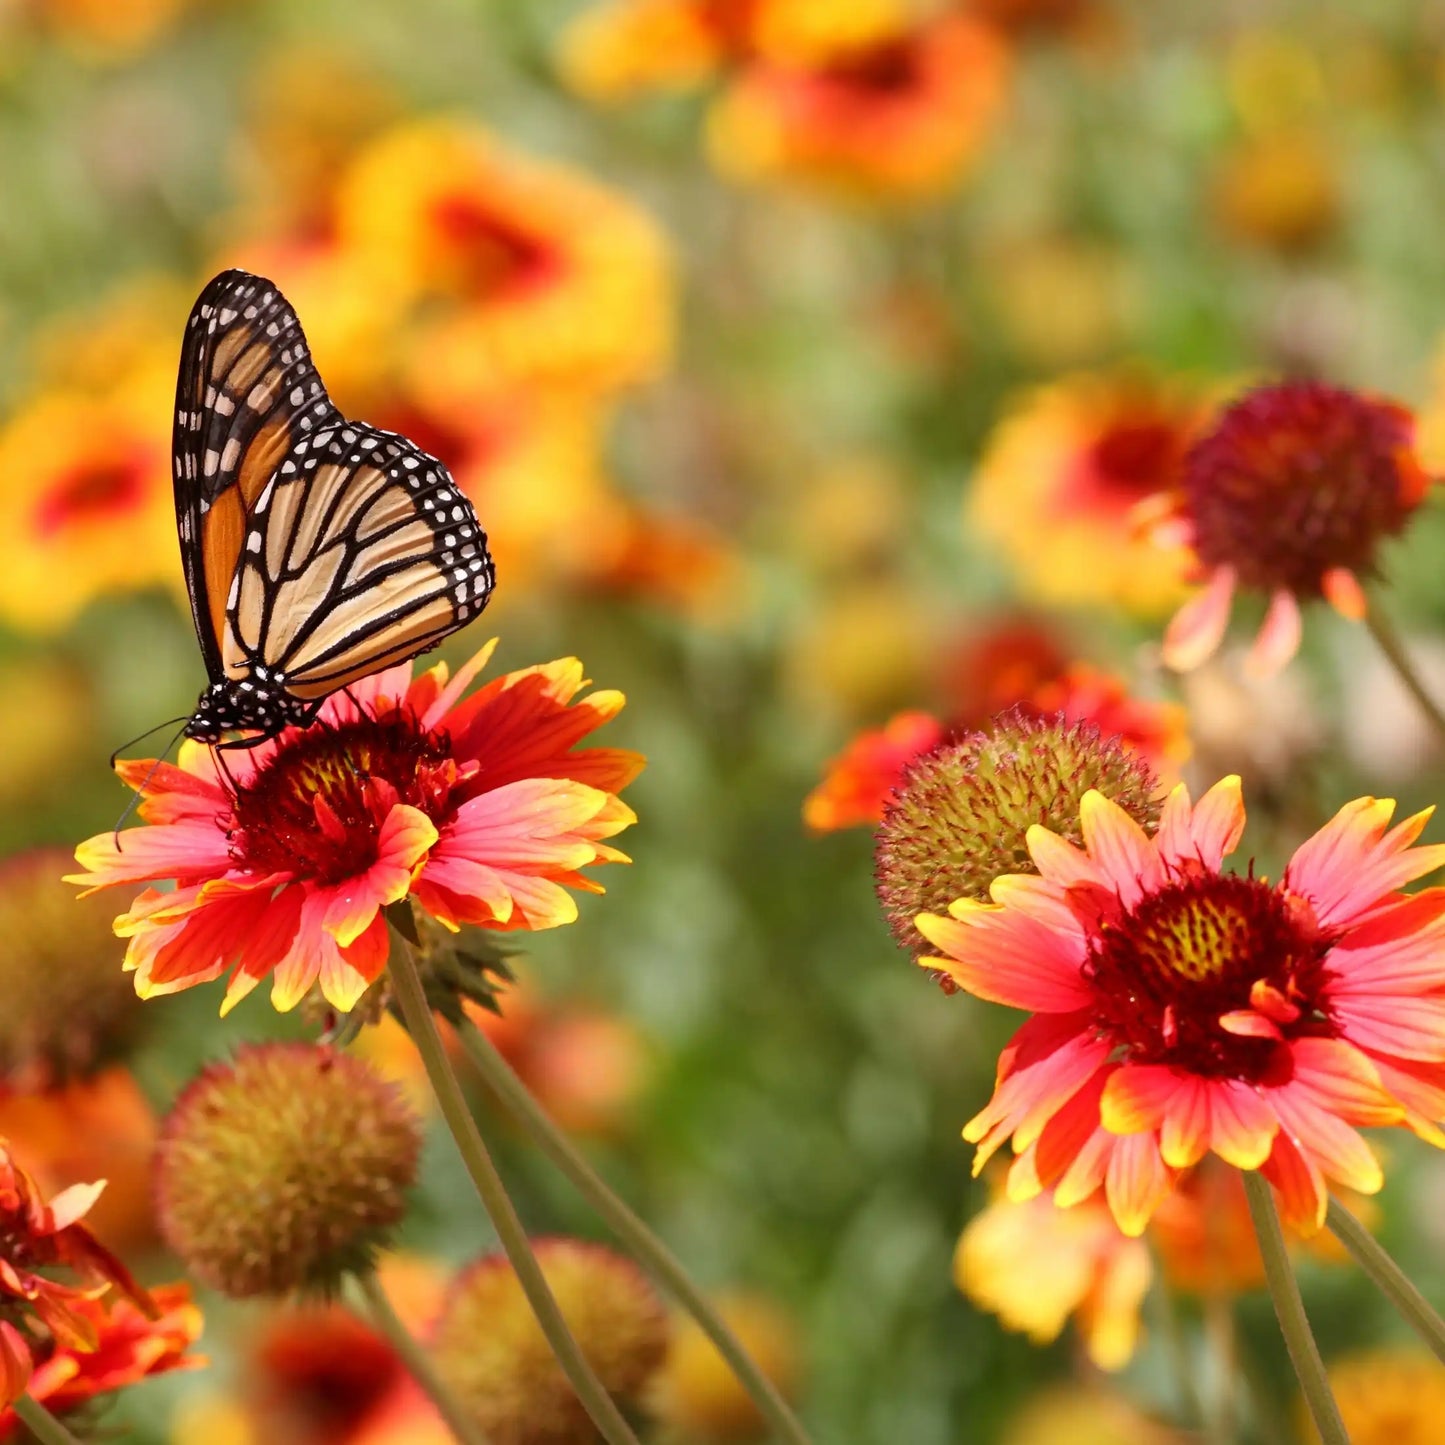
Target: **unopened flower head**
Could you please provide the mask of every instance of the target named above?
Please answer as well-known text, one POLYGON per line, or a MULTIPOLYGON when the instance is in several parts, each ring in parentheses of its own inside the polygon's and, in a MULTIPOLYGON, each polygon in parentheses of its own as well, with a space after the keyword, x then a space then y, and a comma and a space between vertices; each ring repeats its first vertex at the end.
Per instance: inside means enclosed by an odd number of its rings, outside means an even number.
POLYGON ((164 1239, 199 1280, 233 1297, 333 1290, 346 1274, 366 1269, 405 1212, 407 1192, 416 1178, 422 1129, 399 1090, 359 1059, 326 1047, 274 1043, 246 1046, 228 1063, 211 1065, 183 1091, 164 1127, 156 1165, 157 1207, 164 1239))
POLYGON ((61 850, 44 849, 17 855, 0 864, 0 984, 7 1004, 0 1014, 0 1080, 17 1089, 44 1090, 75 1075, 88 1075, 126 1047, 136 1035, 141 1011, 121 968, 124 949, 111 930, 112 909, 101 899, 78 900, 61 879, 69 859, 61 850))
POLYGON ((578 698, 586 684, 580 663, 570 658, 501 676, 463 697, 491 654, 490 644, 452 678, 443 663, 414 678, 409 664, 374 675, 327 699, 316 723, 249 750, 227 754, 234 790, 207 746, 184 744, 177 766, 138 761, 120 764, 121 777, 141 791, 147 827, 90 838, 75 854, 87 871, 70 880, 102 888, 173 878, 170 892, 147 887, 114 926, 129 942, 124 960, 142 997, 168 993, 227 974, 226 1009, 271 975, 273 1005, 292 1009, 315 984, 332 1007, 348 1012, 385 967, 389 946, 384 907, 409 896, 448 929, 467 923, 505 930, 548 928, 576 919, 573 891, 603 891, 581 869, 626 857, 604 842, 634 821, 617 794, 642 769, 641 757, 621 750, 573 746, 623 707, 622 694, 603 690, 578 698))
POLYGON ((1429 812, 1390 826, 1394 802, 1367 798, 1350 803, 1295 852, 1278 883, 1221 867, 1242 835, 1245 819, 1238 778, 1227 778, 1193 804, 1182 784, 1170 794, 1153 837, 1116 803, 1093 790, 1080 803, 1081 847, 1041 825, 1027 830, 1028 854, 1037 872, 995 878, 988 903, 968 897, 917 924, 943 955, 920 960, 972 994, 1033 1012, 1003 1053, 993 1101, 964 1128, 980 1166, 1010 1137, 1018 1156, 1008 1178, 1011 1197, 1025 1198, 1048 1188, 1065 1208, 1103 1189, 1121 1229, 1140 1232, 1180 1171, 1212 1151, 1236 1168, 1261 1170, 1279 1192, 1287 1220, 1308 1234, 1323 1222, 1328 1182, 1371 1194, 1384 1182, 1379 1162, 1356 1128, 1403 1123, 1434 1143, 1445 1144, 1435 1123, 1445 1112, 1445 1031, 1435 1009, 1445 978, 1433 964, 1445 935, 1445 889, 1405 895, 1402 887, 1445 863, 1445 845, 1415 846, 1429 812))
POLYGON ((1348 617, 1361 617, 1366 609, 1362 583, 1378 575, 1380 543, 1403 530, 1428 489, 1429 480, 1415 454, 1413 416, 1396 404, 1320 383, 1297 381, 1258 388, 1227 407, 1187 457, 1173 525, 1188 537, 1207 587, 1178 612, 1165 637, 1165 657, 1172 667, 1187 669, 1207 658, 1223 639, 1235 590, 1244 589, 1269 598, 1269 609, 1252 654, 1256 669, 1267 672, 1290 660, 1299 646, 1301 604, 1323 598, 1348 617))
POLYGON ((1141 758, 1091 724, 1032 718, 1014 711, 997 719, 990 730, 943 742, 915 760, 888 804, 877 834, 875 877, 880 901, 900 944, 916 952, 924 945, 913 924, 920 913, 948 908, 957 899, 983 899, 995 877, 1030 867, 1025 835, 1036 823, 1079 838, 1078 801, 1092 788, 1115 800, 1128 815, 1147 828, 1160 814, 1155 774, 1141 758))
MULTIPOLYGON (((466 1268, 453 1284, 433 1334, 432 1353, 440 1376, 492 1445, 567 1445, 592 1437, 586 1415, 541 1332, 513 1269, 503 1256, 493 1254, 466 1268)), ((534 1242, 536 1258, 567 1324, 602 1385, 625 1407, 637 1403, 664 1360, 668 1336, 666 1311, 643 1275, 628 1261, 601 1246, 555 1237, 534 1242)))

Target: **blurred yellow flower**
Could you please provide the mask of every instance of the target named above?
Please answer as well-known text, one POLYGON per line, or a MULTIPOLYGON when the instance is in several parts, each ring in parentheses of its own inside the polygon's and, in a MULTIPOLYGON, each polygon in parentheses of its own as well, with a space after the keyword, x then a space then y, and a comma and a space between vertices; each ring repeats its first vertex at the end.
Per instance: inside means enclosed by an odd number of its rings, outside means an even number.
POLYGON ((969 521, 1014 569, 1020 592, 1031 601, 1052 605, 1119 607, 1143 616, 1157 615, 1178 604, 1188 593, 1185 577, 1191 558, 1187 548, 1162 546, 1137 523, 1139 504, 1177 487, 1183 456, 1203 416, 1203 398, 1183 385, 1169 385, 1132 372, 1081 374, 1029 394, 1016 401, 997 424, 974 474, 966 505, 969 521))
POLYGON ((395 286, 416 303, 448 303, 417 318, 410 342, 455 402, 495 393, 500 384, 543 385, 598 395, 647 380, 666 365, 672 345, 673 289, 671 259, 659 228, 640 208, 575 170, 514 152, 471 121, 432 118, 393 127, 363 149, 338 183, 337 234, 343 248, 354 248, 372 284, 395 286))
POLYGON ((729 51, 729 37, 713 12, 724 7, 701 0, 607 0, 582 12, 564 31, 558 44, 557 63, 563 80, 575 92, 595 102, 614 102, 654 89, 687 89, 703 82, 729 51))
POLYGON ((1148 1417, 1126 1400, 1091 1387, 1069 1384, 1039 1393, 1014 1416, 1001 1437, 998 1445, 1188 1445, 1189 1438, 1148 1417))
POLYGON ((1069 1208, 1056 1207, 1050 1194, 1019 1203, 1001 1197, 984 1208, 962 1231, 954 1257, 954 1283, 979 1307, 997 1315, 1004 1327, 1024 1333, 1037 1345, 1052 1342, 1073 1315, 1092 1362, 1103 1370, 1120 1370, 1133 1355, 1139 1332, 1139 1314, 1152 1274, 1147 1244, 1123 1235, 1101 1195, 1069 1208))
POLYGON ((171 490, 170 430, 175 360, 170 348, 102 393, 56 388, 37 393, 0 424, 0 527, 11 541, 8 563, 0 572, 0 616, 23 630, 50 631, 66 627, 96 596, 168 580, 178 571, 171 490))
POLYGON ((620 101, 649 90, 691 88, 704 82, 720 66, 759 55, 784 64, 827 64, 839 54, 888 41, 905 26, 909 9, 904 0, 605 0, 580 14, 563 32, 556 55, 563 79, 577 93, 598 102, 620 101))
MULTIPOLYGON (((1441 1423, 1445 1418, 1445 1368, 1438 1360, 1412 1348, 1378 1350, 1349 1356, 1332 1364, 1328 1377, 1349 1439, 1353 1445, 1436 1445, 1441 1436, 1441 1423)), ((1300 1439, 1313 1445, 1320 1439, 1302 1410, 1300 1439)))
POLYGON ((247 234, 289 234, 320 237, 328 230, 335 178, 361 144, 399 116, 402 100, 377 71, 339 45, 334 34, 323 43, 311 37, 267 51, 243 84, 244 120, 233 146, 233 168, 246 201, 235 223, 247 234))
POLYGON ((1282 130, 1243 141, 1225 154, 1214 177, 1212 201, 1219 225, 1232 237, 1286 254, 1306 251, 1328 237, 1340 222, 1341 206, 1339 163, 1328 140, 1308 130, 1282 130))
POLYGON ((986 146, 1002 109, 1008 89, 1009 59, 1003 44, 990 29, 962 15, 944 14, 861 45, 845 45, 805 62, 758 57, 739 73, 709 114, 708 139, 711 156, 721 172, 745 181, 796 183, 857 198, 906 201, 934 197, 951 187, 986 146))
MULTIPOLYGON (((711 1342, 689 1316, 674 1319, 672 1339, 665 1364, 654 1385, 649 1403, 661 1422, 683 1439, 700 1442, 736 1442, 766 1438, 768 1430, 754 1403, 711 1342)), ((798 1333, 793 1320, 777 1305, 761 1295, 740 1292, 721 1296, 716 1302, 718 1311, 766 1376, 788 1397, 797 1390, 801 1366, 798 1333)))

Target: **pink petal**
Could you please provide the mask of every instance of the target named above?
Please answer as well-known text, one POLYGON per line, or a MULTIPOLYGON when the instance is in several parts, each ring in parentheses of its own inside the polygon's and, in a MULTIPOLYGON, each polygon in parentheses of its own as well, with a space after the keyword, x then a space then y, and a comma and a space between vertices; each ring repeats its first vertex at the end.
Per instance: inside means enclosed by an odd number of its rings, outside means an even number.
POLYGON ((1067 890, 1081 884, 1108 887, 1108 879, 1102 867, 1084 851, 1041 825, 1036 824, 1029 827, 1026 834, 1026 845, 1039 874, 1050 884, 1061 890, 1067 890))
POLYGON ((1386 832, 1395 807, 1393 800, 1362 798, 1347 804, 1296 851, 1285 871, 1284 886, 1309 899, 1322 926, 1341 927, 1386 902, 1404 885, 1445 864, 1445 845, 1411 847, 1429 818, 1429 811, 1417 814, 1386 832))
POLYGON ((1394 996, 1427 992, 1442 984, 1440 959, 1445 955, 1445 888, 1429 888, 1375 910, 1348 930, 1330 949, 1326 994, 1330 999, 1358 994, 1394 996))
POLYGON ((1144 894, 1157 887, 1163 881, 1163 867, 1158 851, 1140 826, 1122 807, 1096 790, 1090 788, 1081 799, 1080 814, 1084 842, 1089 855, 1101 869, 1126 908, 1134 906, 1144 894))
POLYGON ((328 888, 316 888, 316 894, 326 898, 321 924, 342 948, 348 946, 373 924, 379 909, 406 897, 416 868, 439 837, 428 815, 413 807, 399 804, 392 806, 377 837, 377 858, 365 873, 328 888))
POLYGON ((1162 648, 1162 657, 1165 665, 1176 671, 1189 671, 1200 665, 1218 649, 1227 628, 1236 581, 1234 569, 1222 565, 1214 571, 1205 589, 1182 607, 1167 627, 1162 648))
POLYGON ((976 997, 1033 1012, 1066 1013, 1087 1006, 1093 996, 1080 971, 1085 951, 1081 933, 1062 933, 1028 915, 1005 908, 960 900, 964 910, 949 919, 924 913, 916 921, 919 931, 948 956, 943 959, 923 959, 923 966, 939 968, 976 997))
POLYGON ((87 873, 68 876, 65 881, 88 885, 87 893, 104 886, 171 879, 181 882, 195 882, 230 871, 233 865, 226 834, 213 820, 205 822, 190 821, 132 828, 117 836, 112 832, 101 833, 81 843, 74 852, 77 860, 87 873))
POLYGON ((1082 949, 1084 942, 1083 931, 1074 912, 1059 888, 1035 874, 1008 874, 996 878, 990 886, 990 894, 994 902, 1014 913, 1025 916, 1065 937, 1078 937, 1082 949))
POLYGON ((1302 635, 1302 619, 1298 602, 1292 591, 1281 589, 1274 592, 1265 618, 1245 661, 1245 674, 1255 678, 1271 677, 1291 661, 1298 652, 1302 635))
POLYGON ((1367 995, 1335 997, 1331 1007, 1332 1020, 1339 1034, 1355 1046, 1385 1056, 1429 1062, 1445 1061, 1445 997, 1412 995, 1409 999, 1371 997, 1367 995))
POLYGON ((1209 1090, 1210 1116, 1210 1145, 1213 1151, 1228 1163, 1242 1169, 1259 1168, 1270 1154, 1280 1124, 1268 1100, 1254 1086, 1238 1080, 1218 1079, 1211 1082, 1209 1090))
POLYGON ((1163 859, 1171 866, 1196 865, 1212 872, 1218 872, 1224 857, 1233 852, 1243 832, 1246 819, 1239 776, 1231 774, 1213 785, 1195 805, 1191 805, 1189 793, 1183 784, 1176 786, 1166 799, 1156 837, 1156 845, 1163 859))

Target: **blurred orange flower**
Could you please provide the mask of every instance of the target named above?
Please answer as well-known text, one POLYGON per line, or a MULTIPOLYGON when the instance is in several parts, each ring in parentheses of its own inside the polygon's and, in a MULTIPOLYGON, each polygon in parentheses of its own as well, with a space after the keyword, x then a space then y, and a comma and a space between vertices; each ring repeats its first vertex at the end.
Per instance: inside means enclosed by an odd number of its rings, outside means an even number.
POLYGON ((32 0, 28 7, 38 27, 80 60, 102 64, 123 63, 138 55, 166 36, 188 6, 188 0, 131 0, 118 4, 111 0, 32 0))
POLYGON ((1190 555, 1183 546, 1163 547, 1135 520, 1138 507, 1180 484, 1185 453, 1204 416, 1204 398, 1182 385, 1165 384, 1131 371, 1075 375, 1019 399, 996 426, 972 479, 966 505, 969 519, 986 542, 997 547, 1013 568, 1020 589, 1031 600, 1050 605, 1120 607, 1142 615, 1158 615, 1184 598, 1190 555))
POLYGON ((758 57, 740 72, 714 107, 708 123, 709 150, 720 171, 743 180, 799 183, 860 198, 910 201, 936 196, 953 185, 988 142, 1008 92, 1008 52, 990 29, 962 15, 945 14, 803 59, 758 57))
POLYGON ((976 1305, 998 1316, 1006 1328, 1027 1334, 1036 1345, 1054 1341, 1073 1315, 1093 1364, 1104 1370, 1119 1370, 1132 1358, 1138 1337, 1140 1309, 1153 1276, 1147 1244, 1123 1235, 1101 1195, 1067 1209, 1056 1206, 1050 1194, 1020 1203, 999 1197, 970 1221, 961 1234, 954 1256, 954 1282, 976 1305))
POLYGON ((446 301, 440 313, 417 317, 409 342, 449 405, 494 394, 501 383, 558 386, 598 395, 652 378, 666 364, 672 345, 673 286, 670 258, 660 230, 640 208, 577 171, 512 151, 469 120, 429 118, 393 127, 364 147, 339 181, 336 224, 340 244, 355 251, 375 281, 396 287, 415 301, 446 301))
MULTIPOLYGON (((1060 676, 1047 679, 1021 698, 1010 700, 1024 715, 1041 718, 1059 716, 1068 722, 1091 722, 1106 736, 1117 737, 1129 751, 1138 753, 1165 782, 1175 780, 1190 751, 1185 710, 1176 704, 1132 697, 1122 680, 1084 663, 1076 663, 1060 676)), ((826 767, 824 778, 804 802, 804 820, 811 829, 822 832, 881 821, 887 800, 913 759, 937 744, 952 728, 925 713, 912 712, 895 715, 881 730, 866 730, 826 767)))
POLYGON ((0 1093, 0 1137, 6 1138, 26 1162, 39 1187, 50 1193, 100 1177, 108 1183, 86 1216, 88 1228, 115 1250, 125 1252, 153 1244, 155 1235, 150 1169, 158 1127, 155 1114, 127 1068, 112 1067, 92 1076, 34 1093, 11 1091, 0 1093))
MULTIPOLYGON (((125 1297, 104 1301, 82 1296, 72 1306, 93 1345, 84 1349, 57 1340, 36 1348, 37 1361, 25 1391, 51 1413, 62 1416, 96 1398, 148 1378, 175 1370, 199 1368, 207 1362, 189 1351, 201 1334, 204 1319, 192 1301, 188 1284, 180 1283, 157 1287, 149 1294, 155 1310, 146 1313, 125 1297)), ((0 1441, 11 1439, 22 1427, 12 1410, 0 1410, 0 1441)))

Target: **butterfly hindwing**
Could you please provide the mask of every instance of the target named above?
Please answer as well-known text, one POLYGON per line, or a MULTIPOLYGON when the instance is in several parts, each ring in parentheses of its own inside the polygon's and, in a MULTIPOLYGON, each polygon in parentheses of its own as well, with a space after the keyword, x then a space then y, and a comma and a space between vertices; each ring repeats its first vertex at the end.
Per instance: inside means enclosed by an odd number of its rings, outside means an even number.
POLYGON ((300 438, 338 415, 315 369, 297 315, 272 283, 242 271, 223 271, 208 284, 192 309, 183 339, 173 435, 173 478, 183 567, 199 642, 211 682, 241 678, 240 670, 226 670, 221 642, 225 624, 225 603, 239 562, 248 520, 266 484, 300 438))
POLYGON ((443 465, 401 436, 338 418, 300 439, 256 500, 228 603, 221 658, 228 673, 254 667, 265 684, 281 683, 294 699, 319 698, 363 676, 429 649, 484 608, 494 581, 493 565, 473 510, 443 465))

